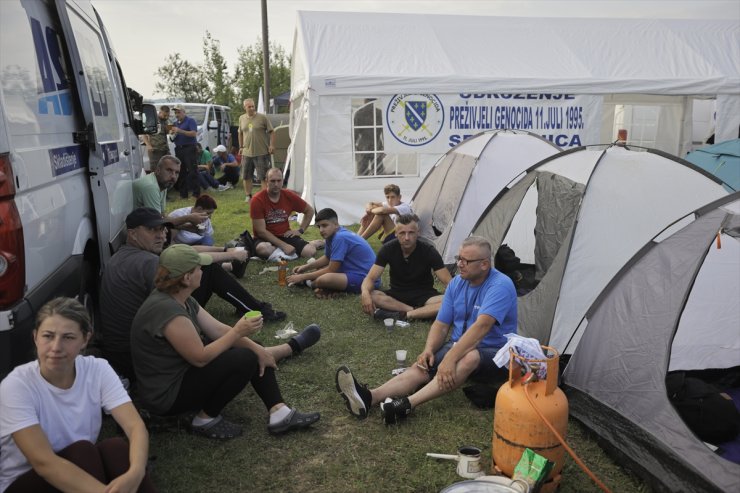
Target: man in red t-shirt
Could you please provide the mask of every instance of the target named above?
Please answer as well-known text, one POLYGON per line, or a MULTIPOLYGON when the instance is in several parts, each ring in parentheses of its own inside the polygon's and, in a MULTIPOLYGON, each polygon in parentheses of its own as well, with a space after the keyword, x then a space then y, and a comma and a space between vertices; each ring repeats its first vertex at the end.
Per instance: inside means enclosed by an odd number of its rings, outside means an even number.
POLYGON ((315 256, 317 244, 305 241, 301 236, 310 224, 314 216, 314 209, 297 194, 287 189, 282 189, 283 179, 283 172, 278 168, 271 168, 267 174, 267 190, 263 190, 254 195, 250 204, 250 214, 253 224, 253 232, 256 243, 256 254, 263 258, 271 258, 279 247, 286 257, 298 256, 306 258, 315 256), (293 212, 302 213, 303 217, 299 229, 290 229, 289 217, 293 212))

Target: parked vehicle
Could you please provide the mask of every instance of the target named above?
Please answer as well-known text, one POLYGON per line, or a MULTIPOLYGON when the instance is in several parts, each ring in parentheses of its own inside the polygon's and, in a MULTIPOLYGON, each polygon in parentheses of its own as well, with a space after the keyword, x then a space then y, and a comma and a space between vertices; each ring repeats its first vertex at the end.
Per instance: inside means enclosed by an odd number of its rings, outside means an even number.
POLYGON ((128 90, 102 21, 88 0, 3 0, 0 21, 0 379, 13 367, 32 358, 31 330, 36 311, 53 296, 78 296, 93 314, 101 265, 122 245, 125 238, 125 218, 133 207, 132 182, 142 170, 142 152, 137 135, 145 132, 142 122, 134 119, 134 111, 143 114, 145 121, 156 123, 155 107, 143 104, 139 94, 128 90))

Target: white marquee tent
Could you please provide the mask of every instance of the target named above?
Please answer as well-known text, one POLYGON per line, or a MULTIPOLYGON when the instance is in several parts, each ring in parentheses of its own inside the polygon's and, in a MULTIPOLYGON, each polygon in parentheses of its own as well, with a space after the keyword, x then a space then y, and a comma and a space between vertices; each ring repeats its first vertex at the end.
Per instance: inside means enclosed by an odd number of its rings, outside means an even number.
POLYGON ((736 138, 740 121, 740 26, 736 21, 702 20, 525 18, 336 12, 298 12, 292 59, 290 176, 288 184, 318 209, 329 206, 337 210, 341 223, 357 222, 365 202, 382 198, 383 185, 396 182, 407 201, 440 155, 468 136, 487 130, 513 128, 537 133, 563 148, 614 141, 618 129, 627 129, 629 142, 684 156, 691 146, 693 100, 716 99, 716 141, 736 138))

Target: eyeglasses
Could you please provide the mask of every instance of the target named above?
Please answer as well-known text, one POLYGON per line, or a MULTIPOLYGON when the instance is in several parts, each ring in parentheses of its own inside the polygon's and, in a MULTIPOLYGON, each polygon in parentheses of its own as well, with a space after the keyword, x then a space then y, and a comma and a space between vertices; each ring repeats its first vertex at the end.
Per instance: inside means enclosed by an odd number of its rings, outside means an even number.
POLYGON ((489 260, 485 258, 475 259, 466 259, 462 257, 458 256, 454 257, 456 263, 461 265, 462 266, 466 266, 469 264, 486 260, 489 260))

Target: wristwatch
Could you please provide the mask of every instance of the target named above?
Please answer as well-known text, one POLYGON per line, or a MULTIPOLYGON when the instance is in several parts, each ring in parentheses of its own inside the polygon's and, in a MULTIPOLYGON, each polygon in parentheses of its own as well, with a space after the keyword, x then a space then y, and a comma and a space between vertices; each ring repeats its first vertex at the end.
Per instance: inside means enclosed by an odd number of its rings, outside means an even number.
POLYGON ((302 234, 304 233, 304 229, 301 227, 299 227, 298 230, 299 233, 302 234))

